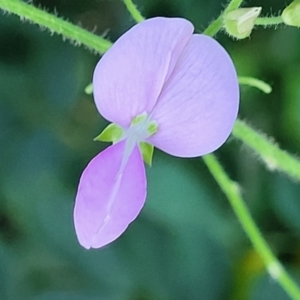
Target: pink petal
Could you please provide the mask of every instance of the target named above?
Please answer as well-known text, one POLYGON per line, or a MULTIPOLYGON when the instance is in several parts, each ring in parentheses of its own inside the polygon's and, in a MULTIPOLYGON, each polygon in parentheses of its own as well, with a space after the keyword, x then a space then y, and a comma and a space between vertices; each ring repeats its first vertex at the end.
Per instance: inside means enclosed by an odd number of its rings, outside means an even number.
POLYGON ((93 81, 95 103, 101 115, 108 120, 126 128, 130 124, 132 119, 139 114, 151 111, 157 100, 165 81, 173 69, 182 51, 192 34, 193 30, 193 26, 188 20, 177 18, 167 18, 157 17, 145 21, 136 25, 117 40, 113 46, 108 50, 99 62, 95 69, 93 81))
POLYGON ((168 81, 165 85, 152 114, 152 120, 158 121, 159 131, 148 140, 162 150, 172 155, 182 157, 194 157, 206 154, 215 150, 225 142, 229 135, 232 129, 238 113, 239 97, 239 87, 236 72, 232 60, 224 49, 213 39, 204 35, 195 34, 189 41, 178 61, 175 68, 168 81))
POLYGON ((109 147, 98 155, 88 164, 81 177, 75 203, 74 216, 75 227, 78 239, 81 245, 86 248, 99 248, 111 242, 117 238, 125 231, 128 226, 138 215, 144 204, 146 196, 146 178, 144 164, 138 146, 135 146, 122 173, 118 175, 124 151, 125 140, 109 147))

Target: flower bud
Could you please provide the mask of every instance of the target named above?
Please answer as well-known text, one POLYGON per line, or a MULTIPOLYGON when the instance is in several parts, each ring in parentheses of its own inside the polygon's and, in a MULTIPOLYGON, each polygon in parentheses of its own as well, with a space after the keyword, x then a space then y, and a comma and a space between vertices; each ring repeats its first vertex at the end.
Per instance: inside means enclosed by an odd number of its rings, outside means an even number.
POLYGON ((295 0, 283 10, 282 15, 281 14, 284 23, 288 25, 293 26, 300 27, 300 0, 295 0))
POLYGON ((231 11, 225 15, 224 20, 224 26, 228 34, 238 39, 243 39, 249 36, 250 36, 252 30, 255 24, 255 21, 259 15, 261 11, 261 7, 253 7, 251 8, 241 8, 231 11))

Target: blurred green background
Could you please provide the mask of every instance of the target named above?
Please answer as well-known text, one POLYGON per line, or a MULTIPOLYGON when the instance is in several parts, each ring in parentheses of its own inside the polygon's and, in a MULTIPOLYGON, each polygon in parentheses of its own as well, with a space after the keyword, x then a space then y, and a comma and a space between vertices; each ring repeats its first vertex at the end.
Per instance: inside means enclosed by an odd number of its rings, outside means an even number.
MULTIPOLYGON (((92 140, 107 124, 97 112, 92 97, 84 93, 85 86, 91 82, 92 74, 99 57, 83 47, 75 47, 35 25, 22 22, 15 16, 1 14, 0 19, 0 300, 28 299, 41 300, 59 299, 165 300, 169 299, 238 300, 283 300, 288 298, 275 281, 268 276, 258 255, 253 249, 225 197, 200 159, 177 159, 156 150, 152 169, 148 167, 148 192, 147 203, 140 216, 117 241, 102 249, 87 251, 78 244, 74 230, 72 216, 77 184, 82 171, 90 159, 107 146, 103 143, 96 143, 92 140)), ((234 41, 221 32, 216 37, 231 54, 240 75, 261 78, 272 85, 273 91, 269 96, 252 88, 242 87, 240 115, 256 128, 272 136, 282 147, 295 154, 300 153, 300 29, 279 26, 270 29, 257 28, 248 40, 234 41)), ((270 173, 249 149, 231 137, 216 154, 232 178, 240 183, 245 201, 271 247, 290 272, 300 279, 300 185, 281 174, 270 173)), ((113 41, 134 24, 121 1, 40 0, 33 3, 72 21, 113 41)), ((226 1, 184 0, 135 0, 144 16, 182 16, 192 21, 201 32, 219 13, 226 1)), ((288 1, 248 1, 246 6, 263 6, 262 15, 275 13, 284 8, 288 1)))

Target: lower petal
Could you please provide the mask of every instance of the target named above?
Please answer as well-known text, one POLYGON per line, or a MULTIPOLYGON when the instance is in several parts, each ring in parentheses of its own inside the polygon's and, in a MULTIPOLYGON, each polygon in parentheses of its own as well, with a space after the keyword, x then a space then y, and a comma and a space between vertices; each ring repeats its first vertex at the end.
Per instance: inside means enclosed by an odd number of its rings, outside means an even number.
POLYGON ((111 242, 120 236, 137 216, 145 203, 146 195, 146 176, 143 161, 138 146, 134 147, 123 170, 120 169, 123 156, 125 149, 126 141, 122 141, 109 147, 92 159, 84 171, 81 177, 76 198, 74 213, 74 220, 76 232, 79 242, 84 248, 99 248, 111 242))

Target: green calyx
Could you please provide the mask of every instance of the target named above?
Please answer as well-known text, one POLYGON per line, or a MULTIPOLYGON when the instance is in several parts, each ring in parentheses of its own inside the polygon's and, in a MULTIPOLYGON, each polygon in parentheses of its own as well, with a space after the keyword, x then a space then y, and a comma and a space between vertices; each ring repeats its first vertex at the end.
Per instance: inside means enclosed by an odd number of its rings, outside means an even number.
POLYGON ((94 141, 111 142, 115 143, 119 141, 123 136, 124 135, 124 131, 121 127, 114 123, 110 123, 102 132, 102 133, 95 138, 94 137, 94 141))
POLYGON ((296 0, 294 1, 284 9, 281 16, 284 23, 288 25, 293 26, 300 27, 300 0, 296 0))
POLYGON ((154 152, 154 146, 148 143, 144 142, 140 142, 139 144, 140 150, 142 154, 143 159, 150 167, 152 164, 152 160, 154 152))
POLYGON ((147 113, 143 112, 145 113, 140 114, 133 118, 131 122, 131 126, 139 125, 140 124, 144 122, 147 118, 147 113))
POLYGON ((144 161, 150 166, 152 165, 152 161, 154 150, 154 146, 146 142, 147 139, 158 131, 158 126, 156 122, 149 120, 147 113, 142 113, 133 118, 130 126, 128 129, 124 129, 118 125, 114 123, 109 124, 102 132, 102 133, 95 138, 94 137, 94 141, 111 142, 116 143, 123 139, 131 139, 133 142, 138 144, 144 161))
POLYGON ((130 130, 131 128, 133 133, 134 132, 136 133, 134 134, 141 135, 141 139, 145 138, 145 139, 151 136, 157 132, 158 130, 158 125, 156 121, 150 121, 148 118, 147 112, 146 114, 145 112, 143 113, 138 115, 134 118, 133 119, 131 123, 130 130))
POLYGON ((147 128, 148 132, 150 135, 150 136, 154 134, 158 131, 158 126, 156 122, 154 121, 150 121, 147 128))
POLYGON ((158 126, 157 122, 149 120, 147 113, 143 113, 138 115, 132 120, 131 125, 129 129, 129 136, 131 135, 135 136, 138 141, 141 153, 142 153, 143 159, 150 167, 152 165, 152 161, 154 150, 154 146, 144 141, 145 140, 149 137, 156 133, 158 130, 158 126))
POLYGON ((227 33, 232 36, 238 39, 243 39, 247 37, 251 34, 253 27, 254 29, 255 22, 261 11, 261 7, 253 7, 251 8, 239 8, 235 10, 228 12, 224 17, 224 27, 227 33))

